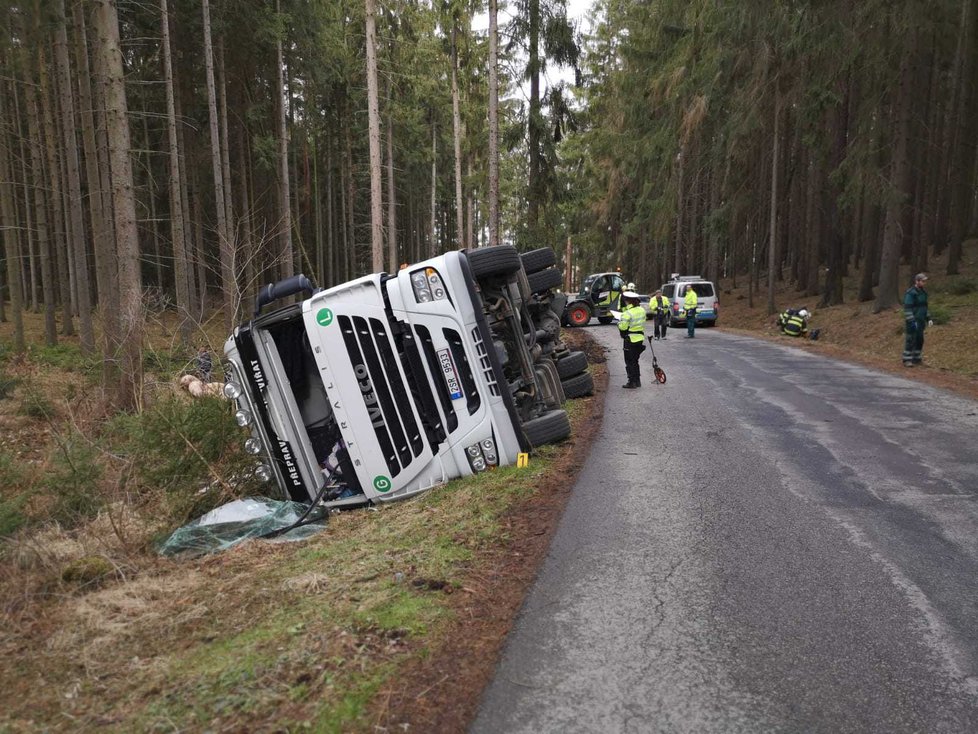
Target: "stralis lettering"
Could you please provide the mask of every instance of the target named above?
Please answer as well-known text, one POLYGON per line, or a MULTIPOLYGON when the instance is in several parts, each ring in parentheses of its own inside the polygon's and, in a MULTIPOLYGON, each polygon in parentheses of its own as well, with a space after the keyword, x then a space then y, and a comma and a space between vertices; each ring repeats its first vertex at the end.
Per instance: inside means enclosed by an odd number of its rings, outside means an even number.
POLYGON ((292 481, 293 485, 299 487, 303 486, 303 484, 298 469, 295 464, 289 443, 279 440, 279 448, 281 457, 286 466, 288 478, 292 481))
POLYGON ((382 412, 380 407, 367 370, 363 364, 354 365, 354 371, 366 405, 373 428, 381 428, 385 427, 385 423, 382 412))
POLYGON ((266 386, 265 379, 260 365, 257 360, 250 360, 250 366, 252 374, 252 378, 259 390, 264 390, 266 386))

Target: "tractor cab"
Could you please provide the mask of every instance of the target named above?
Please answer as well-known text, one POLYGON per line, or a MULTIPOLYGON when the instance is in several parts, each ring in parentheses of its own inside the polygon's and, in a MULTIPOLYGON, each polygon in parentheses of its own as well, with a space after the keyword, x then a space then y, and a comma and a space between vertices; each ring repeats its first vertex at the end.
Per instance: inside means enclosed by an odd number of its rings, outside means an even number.
POLYGON ((625 282, 620 272, 592 273, 583 280, 577 296, 569 300, 564 310, 563 321, 568 326, 586 326, 594 315, 600 323, 607 324, 615 320, 610 311, 619 310, 619 301, 625 282))

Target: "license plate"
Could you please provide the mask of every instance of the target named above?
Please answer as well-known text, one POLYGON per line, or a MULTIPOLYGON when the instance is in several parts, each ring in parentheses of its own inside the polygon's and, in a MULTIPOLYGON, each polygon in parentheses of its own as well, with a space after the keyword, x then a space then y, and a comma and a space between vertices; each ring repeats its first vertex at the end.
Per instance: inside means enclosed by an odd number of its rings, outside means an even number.
POLYGON ((447 349, 442 349, 437 352, 452 401, 463 397, 457 373, 449 350, 447 349))

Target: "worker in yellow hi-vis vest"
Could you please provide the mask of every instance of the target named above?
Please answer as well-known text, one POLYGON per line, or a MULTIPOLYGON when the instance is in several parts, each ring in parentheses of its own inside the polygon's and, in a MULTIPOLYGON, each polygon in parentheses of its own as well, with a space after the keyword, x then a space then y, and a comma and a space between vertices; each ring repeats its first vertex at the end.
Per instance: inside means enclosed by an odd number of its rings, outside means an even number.
POLYGON ((645 349, 644 338, 644 326, 646 318, 645 310, 640 305, 640 296, 633 291, 624 291, 621 295, 621 299, 624 306, 619 322, 619 330, 624 342, 624 354, 627 382, 622 388, 633 389, 641 386, 640 375, 639 357, 645 349))

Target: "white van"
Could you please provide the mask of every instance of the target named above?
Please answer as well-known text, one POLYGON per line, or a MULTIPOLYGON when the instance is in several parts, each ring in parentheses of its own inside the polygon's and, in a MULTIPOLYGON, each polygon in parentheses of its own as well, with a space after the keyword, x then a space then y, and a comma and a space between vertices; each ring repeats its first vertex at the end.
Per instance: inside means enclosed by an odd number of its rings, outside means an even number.
POLYGON ((719 302, 717 289, 713 283, 703 279, 700 275, 682 276, 673 273, 670 281, 661 286, 662 293, 672 304, 671 326, 678 326, 685 325, 684 299, 687 289, 691 287, 698 296, 698 304, 695 319, 697 325, 713 326, 717 323, 719 302))

